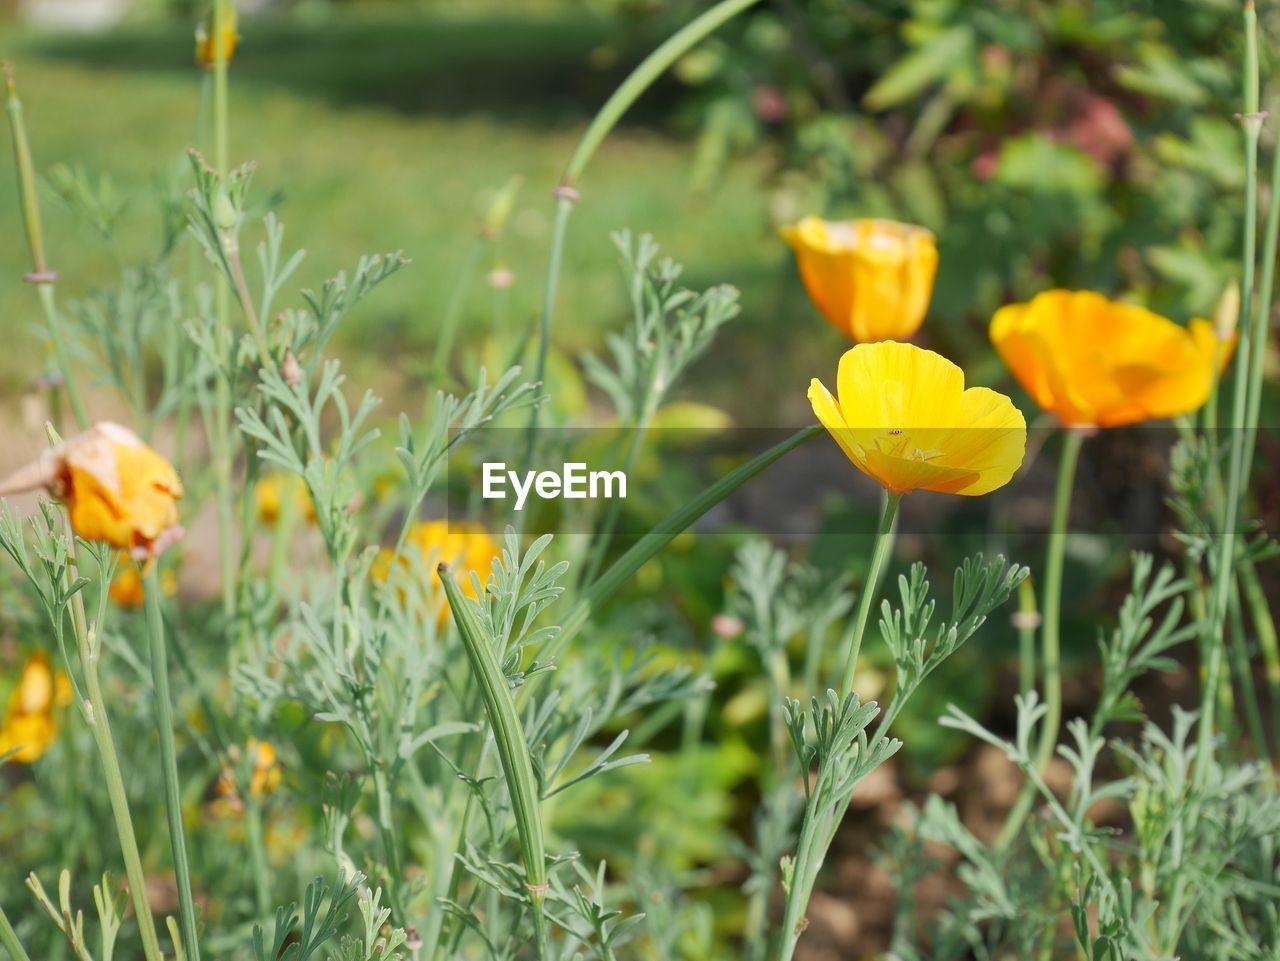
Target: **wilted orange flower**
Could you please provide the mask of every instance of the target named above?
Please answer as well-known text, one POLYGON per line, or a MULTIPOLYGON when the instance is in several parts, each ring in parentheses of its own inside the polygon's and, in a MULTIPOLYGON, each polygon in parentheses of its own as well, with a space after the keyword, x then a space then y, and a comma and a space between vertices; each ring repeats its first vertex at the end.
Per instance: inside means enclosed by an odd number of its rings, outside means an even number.
MULTIPOLYGON (((463 522, 451 523, 442 519, 415 524, 410 531, 399 559, 400 565, 407 569, 417 560, 412 557, 415 548, 422 560, 427 593, 436 608, 439 622, 443 624, 448 618, 447 602, 435 573, 438 564, 445 563, 455 568, 463 592, 470 597, 476 597, 469 572, 476 571, 484 582, 494 558, 500 555, 500 547, 481 526, 463 522)), ((392 552, 385 548, 375 561, 370 575, 375 579, 384 582, 389 578, 392 552)))
MULTIPOLYGON (((137 567, 128 556, 122 555, 119 559, 115 573, 109 588, 109 598, 121 608, 140 608, 145 602, 145 593, 143 579, 137 567)), ((177 589, 177 579, 173 570, 167 569, 162 572, 160 579, 162 592, 167 596, 173 596, 177 589)))
POLYGON ((299 515, 305 515, 308 521, 312 522, 316 520, 315 507, 304 480, 295 474, 286 474, 276 472, 260 478, 255 485, 254 494, 258 517, 267 525, 273 526, 278 522, 286 496, 290 498, 299 515))
POLYGON ((782 229, 782 235, 795 252, 802 278, 813 303, 836 328, 858 342, 908 339, 919 329, 931 298, 938 258, 934 235, 925 228, 886 220, 862 220, 831 222, 811 216, 782 229))
POLYGON ((183 495, 183 487, 172 465, 126 428, 110 422, 101 422, 86 432, 59 445, 0 484, 0 495, 43 487, 66 504, 74 531, 84 539, 104 542, 141 558, 153 557, 182 536, 176 503, 183 495))
POLYGON ((934 352, 908 344, 885 342, 854 346, 841 357, 837 378, 838 400, 815 378, 807 393, 817 416, 856 467, 896 495, 921 490, 968 495, 982 495, 1007 484, 1022 462, 1026 443, 1025 418, 1006 396, 986 388, 965 386, 962 369, 934 352))
POLYGON ((0 756, 16 751, 10 759, 22 763, 33 763, 45 754, 56 740, 58 725, 53 709, 70 704, 71 688, 68 680, 64 674, 53 672, 45 654, 36 654, 25 665, 18 685, 11 695, 3 725, 0 729, 0 756))
MULTIPOLYGON (((205 68, 212 68, 216 63, 218 52, 214 39, 213 15, 212 11, 196 28, 195 56, 198 63, 205 68)), ((214 0, 215 3, 224 3, 224 8, 220 33, 222 42, 223 60, 230 62, 235 52, 238 41, 235 10, 234 4, 221 0, 214 0)))
POLYGON ((1181 415, 1198 409, 1207 401, 1217 366, 1225 366, 1235 342, 1225 344, 1217 338, 1212 322, 1196 319, 1185 328, 1144 308, 1112 301, 1095 292, 1054 290, 1039 294, 1028 303, 1008 305, 997 311, 990 326, 991 342, 1016 378, 1041 407, 1057 416, 1064 425, 1109 427, 1181 415))

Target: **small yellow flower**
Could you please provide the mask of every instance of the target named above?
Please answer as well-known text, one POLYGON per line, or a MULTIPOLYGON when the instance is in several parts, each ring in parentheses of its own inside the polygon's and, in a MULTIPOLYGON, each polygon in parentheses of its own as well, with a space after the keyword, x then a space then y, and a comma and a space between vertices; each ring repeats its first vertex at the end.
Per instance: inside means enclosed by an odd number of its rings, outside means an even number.
POLYGON ((13 751, 12 761, 29 764, 44 756, 57 738, 58 724, 53 709, 70 704, 71 688, 66 676, 52 671, 47 656, 37 653, 26 663, 18 686, 11 695, 3 725, 0 729, 0 757, 13 751))
MULTIPOLYGON (((145 594, 142 576, 134 562, 126 555, 122 555, 118 561, 116 571, 109 588, 109 597, 119 607, 130 609, 141 607, 145 601, 145 594)), ((161 589, 166 596, 173 596, 177 590, 177 577, 172 569, 165 569, 161 575, 161 589)))
POLYGON ((962 369, 934 352, 908 344, 883 342, 853 346, 841 359, 837 376, 838 400, 815 378, 811 383, 808 396, 818 418, 857 468, 896 495, 921 490, 974 496, 987 493, 1008 483, 1022 462, 1026 443, 1025 419, 1008 397, 983 387, 965 388, 962 369))
POLYGON ((922 323, 931 298, 938 258, 934 235, 925 228, 886 220, 862 220, 831 222, 811 216, 781 230, 783 238, 793 248, 804 284, 815 305, 837 329, 857 342, 909 339, 922 323))
POLYGON ((990 339, 1009 369, 1040 407, 1054 414, 1064 425, 1110 427, 1175 416, 1199 409, 1207 399, 1217 367, 1225 366, 1235 343, 1220 342, 1210 321, 1197 319, 1185 328, 1144 308, 1112 301, 1095 292, 1052 290, 1039 294, 1028 303, 1008 305, 996 312, 990 327, 990 339))
MULTIPOLYGON (((438 564, 445 563, 453 567, 463 591, 469 597, 476 597, 470 573, 476 571, 482 582, 487 578, 492 562, 500 553, 500 547, 481 526, 462 522, 451 523, 442 519, 415 524, 410 531, 398 562, 406 569, 417 560, 412 556, 416 552, 422 560, 427 594, 437 611, 438 622, 443 625, 448 617, 447 603, 435 572, 438 564)), ((373 564, 371 575, 376 581, 386 582, 391 572, 391 550, 384 549, 373 564)))
POLYGON ((286 496, 290 498, 299 515, 305 515, 308 521, 314 523, 316 519, 315 508, 304 480, 295 474, 271 473, 258 480, 254 489, 255 503, 259 519, 269 526, 274 526, 279 520, 286 496))
MULTIPOLYGON (((214 41, 213 11, 197 26, 195 41, 195 57, 199 65, 207 69, 214 67, 219 53, 214 41)), ((220 33, 224 60, 228 62, 232 59, 239 39, 236 24, 235 5, 224 0, 214 0, 215 3, 222 3, 224 8, 220 33)))

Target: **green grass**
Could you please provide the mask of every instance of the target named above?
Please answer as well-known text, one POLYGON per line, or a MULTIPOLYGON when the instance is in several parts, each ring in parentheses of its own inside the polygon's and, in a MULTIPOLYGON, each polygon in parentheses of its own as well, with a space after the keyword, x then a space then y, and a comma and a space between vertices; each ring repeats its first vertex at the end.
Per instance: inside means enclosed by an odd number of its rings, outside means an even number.
MULTIPOLYGON (((345 328, 348 353, 400 371, 430 362, 430 350, 456 275, 491 192, 515 174, 525 178, 503 251, 518 279, 511 300, 513 325, 535 318, 542 294, 552 190, 581 130, 628 65, 652 45, 655 37, 628 38, 620 48, 606 25, 579 18, 442 19, 398 14, 323 21, 244 21, 242 44, 232 67, 232 159, 257 161, 256 192, 263 200, 278 189, 287 245, 307 248, 308 256, 292 288, 313 286, 367 252, 402 248, 415 262, 363 305, 345 328), (604 71, 589 65, 602 47, 617 53, 616 66, 604 71)), ((609 231, 624 227, 653 232, 668 253, 686 264, 690 286, 725 281, 743 288, 747 330, 776 330, 781 293, 809 332, 829 334, 794 292, 786 255, 769 226, 763 160, 737 162, 711 197, 695 197, 687 187, 691 144, 650 122, 670 100, 670 90, 659 89, 605 145, 581 184, 583 200, 570 226, 557 343, 570 351, 596 342, 601 327, 621 322, 625 303, 609 231)), ((152 184, 180 167, 184 148, 200 142, 197 123, 204 73, 191 62, 191 31, 184 26, 130 28, 90 37, 44 35, 0 25, 0 54, 14 59, 39 171, 61 161, 104 173, 133 198, 120 233, 125 263, 148 256, 160 231, 152 184)), ((45 191, 49 260, 60 273, 64 301, 112 280, 116 267, 103 245, 45 191)), ((27 267, 19 236, 13 167, 6 161, 0 171, 0 218, 12 239, 0 248, 0 319, 8 337, 25 336, 39 318, 34 295, 19 279, 27 267)), ((488 322, 489 298, 479 284, 469 297, 462 334, 488 322)), ((11 383, 30 372, 11 352, 0 364, 11 383)), ((737 377, 720 370, 721 392, 733 393, 737 377)))

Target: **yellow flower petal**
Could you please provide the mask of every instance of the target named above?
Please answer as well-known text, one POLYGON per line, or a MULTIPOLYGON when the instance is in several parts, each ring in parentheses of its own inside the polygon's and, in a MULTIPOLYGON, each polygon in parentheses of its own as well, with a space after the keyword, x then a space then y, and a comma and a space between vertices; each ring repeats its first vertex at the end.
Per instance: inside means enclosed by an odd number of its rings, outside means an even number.
POLYGON ((931 297, 938 259, 934 235, 924 228, 885 220, 863 220, 830 222, 811 216, 781 230, 782 236, 794 250, 804 285, 816 307, 837 329, 860 342, 909 338, 921 325, 931 297))
POLYGON ((884 342, 854 346, 841 359, 838 376, 838 400, 816 379, 810 384, 809 399, 817 416, 855 466, 893 493, 927 490, 973 496, 987 493, 1007 483, 1022 463, 1026 439, 1025 420, 1007 397, 985 388, 965 388, 962 370, 936 353, 907 344, 884 342))

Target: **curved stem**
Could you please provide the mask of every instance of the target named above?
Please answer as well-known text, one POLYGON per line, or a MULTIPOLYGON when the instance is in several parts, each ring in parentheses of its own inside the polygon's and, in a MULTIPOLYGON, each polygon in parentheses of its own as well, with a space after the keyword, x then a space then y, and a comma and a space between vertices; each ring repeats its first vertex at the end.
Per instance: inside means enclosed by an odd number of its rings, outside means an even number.
POLYGON ((157 560, 147 561, 143 575, 146 619, 149 645, 150 664, 155 694, 156 722, 160 739, 162 772, 166 811, 179 904, 179 921, 185 961, 200 961, 194 905, 182 816, 180 785, 177 772, 171 696, 168 675, 165 629, 160 605, 161 591, 157 560))
MULTIPOLYGON (((1071 500, 1079 454, 1085 435, 1081 430, 1066 429, 1055 490, 1050 533, 1047 548, 1043 601, 1042 648, 1044 695, 1047 710, 1042 725, 1035 757, 1035 771, 1043 772, 1051 759, 1056 745, 1061 721, 1062 695, 1060 664, 1060 635, 1061 593, 1065 547, 1071 500)), ((1032 806, 1036 792, 1034 782, 1027 780, 995 844, 997 851, 1003 851, 1018 834, 1032 806)))
MULTIPOLYGON (((535 369, 535 383, 541 383, 544 379, 565 235, 569 216, 577 196, 574 186, 601 144, 631 106, 674 62, 726 22, 761 0, 721 0, 716 5, 684 26, 648 55, 616 89, 593 118, 570 158, 556 195, 551 247, 545 284, 537 363, 535 369)), ((536 405, 531 412, 527 443, 528 453, 532 453, 539 409, 536 405)))
POLYGON ((852 691, 856 669, 864 634, 870 611, 878 592, 879 582, 886 562, 892 551, 895 538, 893 529, 902 494, 886 493, 883 502, 880 519, 872 554, 866 582, 863 589, 855 619, 843 643, 844 653, 844 669, 839 690, 842 694, 852 691))
POLYGON ((515 818, 525 872, 525 887, 535 931, 537 957, 542 961, 550 958, 547 925, 544 906, 547 889, 546 860, 538 786, 523 726, 516 710, 509 683, 491 643, 448 566, 441 563, 438 573, 483 701, 501 763, 515 818))

